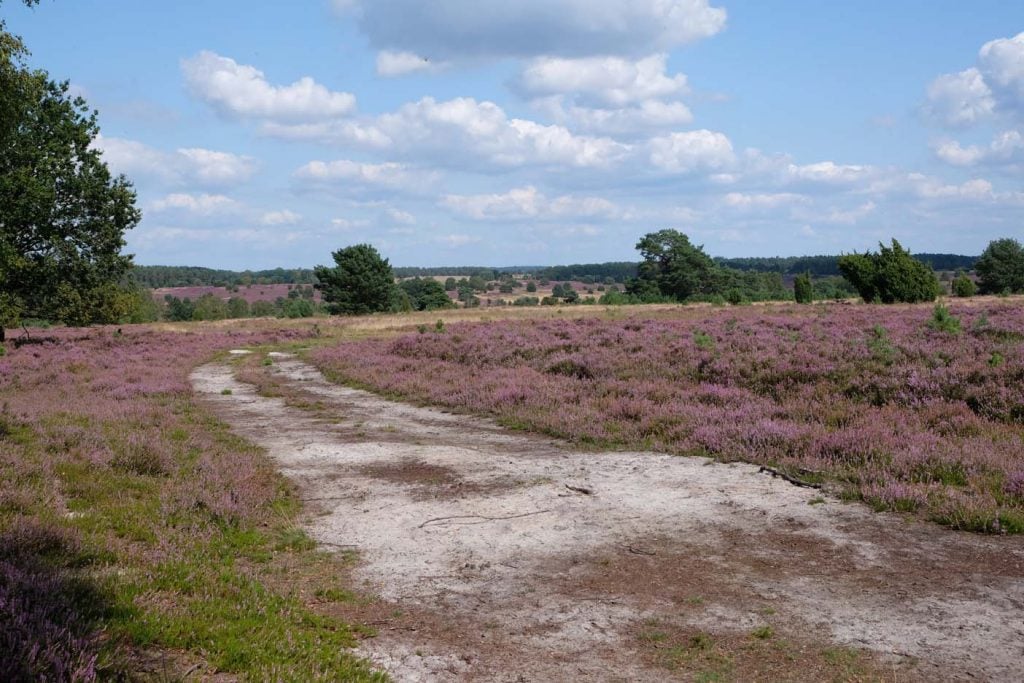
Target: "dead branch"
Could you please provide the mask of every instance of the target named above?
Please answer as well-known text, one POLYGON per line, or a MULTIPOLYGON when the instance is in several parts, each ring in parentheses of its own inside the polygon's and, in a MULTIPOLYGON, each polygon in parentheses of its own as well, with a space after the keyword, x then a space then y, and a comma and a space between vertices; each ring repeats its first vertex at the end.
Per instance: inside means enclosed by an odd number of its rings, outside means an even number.
POLYGON ((625 545, 624 548, 629 552, 637 555, 652 556, 657 555, 655 551, 642 548, 635 547, 631 545, 625 545))
POLYGON ((573 492, 574 492, 586 495, 593 495, 593 489, 588 487, 584 487, 574 486, 569 484, 565 484, 565 488, 573 492))
POLYGON ((821 489, 822 485, 820 484, 809 482, 799 479, 773 468, 763 465, 759 467, 759 473, 766 473, 771 474, 771 476, 780 478, 796 486, 815 489, 821 489))
POLYGON ((479 524, 494 521, 500 521, 519 518, 551 512, 553 510, 547 509, 530 512, 506 516, 493 517, 480 515, 462 515, 448 516, 429 519, 419 525, 417 528, 423 528, 431 524, 442 522, 458 520, 480 520, 461 522, 468 525, 479 524))

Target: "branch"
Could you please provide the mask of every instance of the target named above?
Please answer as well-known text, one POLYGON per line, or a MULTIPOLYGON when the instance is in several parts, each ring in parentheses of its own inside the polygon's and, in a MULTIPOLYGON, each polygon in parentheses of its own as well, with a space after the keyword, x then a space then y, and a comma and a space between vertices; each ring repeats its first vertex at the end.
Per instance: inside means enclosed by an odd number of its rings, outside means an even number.
POLYGON ((431 524, 446 521, 463 519, 464 520, 475 519, 481 521, 471 522, 464 522, 464 524, 480 524, 492 521, 499 521, 519 518, 551 512, 553 510, 547 509, 507 516, 493 517, 478 515, 460 515, 441 517, 429 519, 419 525, 417 528, 423 528, 431 524))
POLYGON ((815 489, 821 489, 823 485, 805 481, 794 477, 774 468, 762 465, 757 472, 770 474, 774 477, 780 478, 796 486, 815 489))

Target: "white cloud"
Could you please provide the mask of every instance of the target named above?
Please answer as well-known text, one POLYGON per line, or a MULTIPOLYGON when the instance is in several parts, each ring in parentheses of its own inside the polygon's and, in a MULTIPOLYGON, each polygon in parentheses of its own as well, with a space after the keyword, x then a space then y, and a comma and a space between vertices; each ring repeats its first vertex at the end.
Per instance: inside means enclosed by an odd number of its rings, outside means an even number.
POLYGON ((237 210, 240 206, 236 201, 226 196, 218 194, 203 194, 195 195, 184 193, 173 193, 151 203, 151 209, 158 212, 172 210, 180 210, 201 215, 209 215, 237 210))
POLYGON ((979 65, 987 84, 996 94, 1004 106, 1011 107, 1019 114, 1024 114, 1024 31, 1011 38, 1004 38, 991 41, 983 45, 979 53, 979 65))
POLYGON ((768 210, 795 204, 807 203, 809 199, 803 195, 792 193, 754 193, 748 194, 737 192, 730 192, 723 197, 723 201, 726 206, 742 210, 768 210))
POLYGON ((434 241, 452 248, 456 248, 472 244, 478 243, 482 241, 480 237, 465 234, 455 233, 438 236, 434 241))
POLYGON ((446 69, 451 65, 447 62, 433 61, 410 52, 383 50, 376 55, 376 74, 385 77, 392 77, 421 72, 434 73, 446 69))
POLYGON ((527 218, 536 219, 549 219, 569 217, 599 217, 610 218, 619 214, 617 207, 611 202, 603 198, 595 197, 577 197, 565 195, 550 199, 531 185, 520 188, 515 188, 503 194, 459 195, 447 195, 441 199, 441 205, 451 210, 475 219, 502 219, 515 220, 527 218))
POLYGON ((345 183, 361 186, 380 186, 394 188, 420 186, 434 182, 433 174, 425 172, 415 172, 406 165, 392 162, 376 164, 361 163, 348 160, 326 161, 312 161, 299 168, 293 175, 300 180, 330 184, 345 183))
POLYGON ((867 179, 874 171, 872 167, 860 165, 838 164, 832 161, 826 161, 803 165, 789 164, 786 169, 786 175, 792 180, 831 184, 843 184, 848 185, 867 179))
POLYGON ((153 178, 172 184, 231 185, 246 181, 254 175, 258 167, 256 160, 251 157, 200 148, 180 148, 173 152, 163 152, 136 141, 99 135, 93 144, 103 152, 103 158, 113 171, 133 177, 137 175, 153 178))
POLYGON ((539 57, 528 64, 520 77, 519 86, 527 94, 534 97, 570 93, 603 106, 620 107, 630 104, 686 94, 688 90, 686 75, 680 74, 669 76, 666 72, 667 55, 662 53, 649 56, 636 61, 611 56, 576 58, 539 57))
POLYGON ((698 170, 717 170, 732 164, 735 160, 733 148, 728 138, 722 133, 702 129, 693 131, 673 133, 667 136, 654 138, 647 144, 650 152, 649 159, 652 165, 672 173, 686 173, 698 170))
POLYGON ((533 105, 560 124, 570 126, 575 129, 603 135, 629 135, 647 130, 670 128, 691 123, 694 117, 689 108, 681 102, 663 102, 655 100, 648 100, 639 105, 615 109, 594 108, 572 105, 565 107, 563 96, 554 96, 533 101, 533 105))
POLYGON ((296 126, 268 125, 263 128, 266 133, 291 139, 303 139, 361 146, 404 156, 428 159, 437 164, 466 166, 474 163, 509 168, 531 165, 543 165, 577 167, 607 167, 626 154, 630 148, 609 138, 574 135, 564 126, 539 124, 533 121, 507 117, 503 109, 493 102, 462 98, 440 102, 427 96, 419 101, 404 104, 396 111, 368 119, 330 124, 296 126))
POLYGON ((412 225, 416 223, 415 217, 410 213, 391 207, 385 208, 385 214, 391 222, 403 225, 412 225))
POLYGON ((295 225, 302 220, 302 215, 286 209, 284 210, 272 211, 264 213, 259 220, 261 224, 268 226, 295 225))
POLYGON ((973 67, 955 74, 946 74, 938 77, 928 86, 925 112, 944 125, 959 127, 973 125, 991 116, 995 107, 995 100, 980 71, 973 67))
POLYGON ((1002 167, 1009 169, 1018 169, 1024 166, 1024 136, 1021 132, 1014 130, 999 133, 987 147, 972 145, 965 147, 961 146, 959 142, 948 140, 938 143, 933 150, 941 160, 954 166, 969 167, 979 165, 1002 167))
POLYGON ((306 75, 288 86, 274 86, 267 81, 263 72, 252 66, 240 64, 231 59, 209 51, 203 51, 194 57, 182 60, 181 66, 190 92, 216 108, 223 114, 233 117, 265 119, 294 122, 329 119, 349 115, 355 108, 355 96, 344 92, 332 92, 306 75))
POLYGON ((489 0, 334 0, 337 9, 353 14, 372 45, 380 49, 411 53, 434 59, 486 57, 577 56, 601 54, 632 55, 668 49, 714 35, 725 27, 726 10, 709 6, 708 0, 517 0, 513 2, 489 0))
POLYGON ((209 150, 201 148, 184 148, 176 150, 176 154, 187 159, 194 175, 201 182, 216 184, 227 184, 241 182, 251 177, 256 169, 255 161, 250 157, 236 155, 231 153, 209 150))

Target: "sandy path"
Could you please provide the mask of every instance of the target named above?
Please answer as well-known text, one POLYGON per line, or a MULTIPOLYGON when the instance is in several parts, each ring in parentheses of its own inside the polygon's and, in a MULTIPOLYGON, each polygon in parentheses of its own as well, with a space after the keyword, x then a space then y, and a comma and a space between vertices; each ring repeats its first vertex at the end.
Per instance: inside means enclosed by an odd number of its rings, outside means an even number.
POLYGON ((311 535, 329 547, 358 549, 362 560, 356 576, 385 600, 426 615, 422 630, 382 634, 364 643, 364 651, 403 681, 464 680, 664 680, 669 673, 637 655, 637 624, 667 619, 716 631, 750 632, 773 613, 773 625, 808 637, 872 650, 899 663, 903 679, 1017 681, 1024 675, 1024 539, 968 535, 834 501, 809 505, 819 494, 758 473, 757 467, 648 453, 586 453, 566 450, 549 440, 508 432, 484 420, 403 405, 327 382, 314 367, 280 354, 270 370, 320 404, 315 414, 257 394, 252 386, 236 380, 229 365, 209 364, 192 373, 193 385, 241 435, 265 447, 287 475, 297 481, 316 515, 307 522, 311 535), (687 606, 693 595, 703 596, 700 610, 687 606))

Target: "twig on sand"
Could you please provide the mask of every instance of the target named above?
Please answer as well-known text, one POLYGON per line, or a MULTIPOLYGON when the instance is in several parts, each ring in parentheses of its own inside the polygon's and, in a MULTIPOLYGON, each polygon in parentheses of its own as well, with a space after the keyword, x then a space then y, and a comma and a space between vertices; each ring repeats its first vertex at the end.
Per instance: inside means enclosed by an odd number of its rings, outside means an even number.
POLYGON ((573 492, 574 492, 586 495, 593 495, 593 489, 588 487, 574 486, 569 484, 565 484, 565 488, 573 492))
POLYGON ((796 486, 808 488, 819 489, 823 488, 821 484, 809 482, 799 479, 773 468, 763 465, 759 467, 758 473, 769 473, 774 477, 778 477, 796 486))
POLYGON ((479 515, 462 515, 448 516, 429 519, 419 525, 417 528, 423 528, 432 524, 444 522, 453 522, 456 520, 479 520, 477 521, 467 521, 458 523, 470 525, 486 523, 492 521, 499 521, 519 518, 551 512, 551 509, 544 509, 535 511, 506 516, 501 516, 495 517, 479 515))
POLYGON ((652 556, 657 555, 655 551, 637 547, 630 545, 624 545, 623 547, 629 552, 637 555, 652 556))

